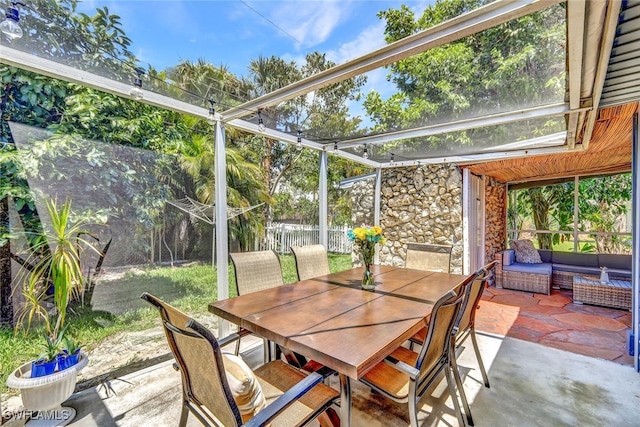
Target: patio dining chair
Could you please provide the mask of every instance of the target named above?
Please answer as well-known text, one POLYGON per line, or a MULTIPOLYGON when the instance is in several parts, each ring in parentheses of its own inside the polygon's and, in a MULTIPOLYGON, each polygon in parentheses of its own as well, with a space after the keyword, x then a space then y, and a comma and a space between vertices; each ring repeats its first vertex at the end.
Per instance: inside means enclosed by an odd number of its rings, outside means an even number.
POLYGON ((447 245, 412 243, 408 243, 406 252, 405 267, 408 268, 449 273, 450 271, 450 265, 452 246, 447 245))
POLYGON ((460 427, 465 425, 456 392, 456 382, 451 378, 458 374, 452 369, 451 362, 452 355, 451 337, 464 295, 454 291, 450 291, 436 302, 430 316, 424 320, 428 324, 426 339, 419 353, 402 346, 393 351, 386 359, 373 367, 360 381, 389 399, 401 403, 408 403, 410 422, 411 427, 418 427, 418 402, 422 397, 440 378, 440 374, 444 372, 448 388, 460 427))
POLYGON ((468 301, 462 312, 458 326, 455 340, 456 350, 460 347, 467 338, 471 337, 472 343, 484 383, 485 387, 489 388, 490 386, 487 373, 484 366, 478 346, 475 330, 475 317, 481 297, 487 281, 490 277, 498 262, 494 261, 486 265, 478 272, 478 276, 472 285, 468 301))
POLYGON ((296 265, 298 280, 304 280, 325 275, 330 274, 330 270, 327 253, 323 245, 317 245, 295 246, 291 246, 290 249, 294 256, 296 265))
POLYGON ((182 374, 182 407, 179 426, 186 426, 189 412, 195 415, 201 423, 207 426, 304 426, 317 419, 322 427, 332 425, 333 416, 328 416, 326 411, 335 412, 331 407, 339 397, 338 392, 322 383, 322 376, 316 373, 307 374, 281 361, 269 362, 252 371, 242 359, 232 354, 223 353, 221 348, 238 338, 237 333, 218 341, 209 330, 193 319, 154 296, 145 292, 140 297, 159 310, 168 344, 175 359, 174 368, 182 374))
MULTIPOLYGON (((282 273, 280 261, 278 255, 272 250, 258 251, 230 253, 229 255, 234 266, 237 295, 243 295, 262 290, 284 285, 284 281, 282 273)), ((264 358, 265 362, 271 359, 271 344, 264 338, 264 358)), ((240 342, 239 338, 236 343, 235 355, 239 355, 240 342)))
MULTIPOLYGON (((466 339, 471 337, 473 347, 485 387, 489 388, 490 386, 487 374, 480 353, 475 332, 475 316, 486 282, 489 278, 491 273, 496 267, 497 261, 493 261, 482 268, 476 273, 474 278, 471 282, 454 329, 454 336, 452 340, 452 347, 453 356, 451 362, 454 370, 458 375, 455 380, 460 380, 458 386, 469 424, 473 426, 473 420, 459 374, 459 370, 457 364, 457 358, 459 354, 459 350, 466 339)), ((411 338, 412 343, 423 345, 426 335, 426 327, 411 338)))

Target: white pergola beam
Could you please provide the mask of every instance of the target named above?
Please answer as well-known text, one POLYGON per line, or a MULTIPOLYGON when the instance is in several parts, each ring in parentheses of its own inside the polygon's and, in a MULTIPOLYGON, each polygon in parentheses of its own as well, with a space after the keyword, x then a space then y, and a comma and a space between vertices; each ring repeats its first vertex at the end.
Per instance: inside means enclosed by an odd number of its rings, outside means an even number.
POLYGON ((250 112, 285 101, 310 92, 342 81, 436 47, 459 40, 465 37, 562 2, 561 0, 499 0, 492 3, 410 36, 404 38, 370 53, 311 76, 282 88, 227 110, 223 114, 226 119, 230 120, 245 116, 250 112))
POLYGON ((580 99, 582 83, 582 63, 586 10, 586 0, 575 1, 567 2, 568 63, 569 81, 569 106, 572 111, 569 113, 568 122, 567 146, 571 149, 575 147, 578 130, 579 114, 581 113, 574 111, 580 107, 580 99))
POLYGON ((588 149, 598 114, 598 110, 605 80, 607 73, 608 65, 611 54, 611 49, 614 40, 621 7, 621 0, 610 0, 607 5, 605 21, 602 39, 599 47, 598 60, 593 92, 593 108, 587 119, 584 136, 582 143, 585 150, 588 149))
MULTIPOLYGON (((215 211, 216 225, 215 229, 216 251, 217 285, 218 300, 220 301, 229 298, 228 267, 228 243, 227 202, 226 155, 215 156, 215 168, 214 172, 215 180, 215 211)), ((215 140, 214 153, 224 153, 226 144, 224 124, 218 119, 215 123, 215 140)), ((222 337, 229 335, 229 326, 227 321, 220 319, 218 327, 219 336, 222 337)))
POLYGON ((494 125, 504 124, 524 120, 561 115, 570 112, 569 107, 564 103, 559 103, 531 108, 512 112, 502 113, 481 117, 456 121, 393 132, 386 133, 380 135, 356 138, 338 143, 339 148, 347 148, 367 144, 379 144, 406 139, 428 136, 494 125))
MULTIPOLYGON (((120 82, 95 74, 47 59, 42 58, 0 44, 0 63, 34 72, 39 74, 88 87, 125 98, 132 98, 129 92, 133 86, 124 82, 120 82)), ((208 110, 202 107, 197 106, 143 89, 144 97, 141 102, 158 107, 204 118, 208 118, 208 110)))
MULTIPOLYGON (((131 85, 113 80, 49 60, 37 57, 12 48, 0 45, 0 63, 17 67, 62 80, 79 84, 119 96, 128 98, 131 85)), ((148 91, 144 91, 144 98, 140 101, 148 104, 178 112, 208 119, 209 115, 208 109, 200 107, 162 95, 148 91)), ((392 165, 385 164, 344 151, 340 150, 333 155, 375 168, 381 167, 383 168, 415 165, 419 163, 429 164, 442 163, 444 158, 448 162, 453 162, 454 157, 445 158, 441 157, 402 162, 397 162, 392 165)), ((261 133, 257 125, 240 119, 228 121, 227 125, 256 134, 263 134, 267 137, 290 143, 297 143, 297 136, 290 135, 270 128, 261 133)), ((334 148, 326 144, 321 144, 302 138, 302 144, 307 147, 328 152, 334 148)), ((464 162, 484 161, 486 154, 462 156, 464 162)), ((503 158, 528 156, 528 154, 517 152, 503 153, 503 158)), ((548 152, 541 152, 538 154, 549 154, 562 151, 553 150, 548 152)), ((527 150, 530 155, 539 150, 527 150)), ((494 153, 492 158, 496 158, 498 153, 494 153)), ((216 118, 221 119, 220 115, 216 113, 216 118)))
MULTIPOLYGON (((132 85, 114 80, 47 59, 41 58, 0 44, 0 63, 16 67, 54 78, 81 85, 125 98, 131 98, 130 92, 132 85)), ((209 112, 207 108, 197 106, 143 89, 144 97, 139 102, 205 119, 209 119, 209 112)), ((255 124, 239 119, 226 122, 228 126, 256 134, 263 134, 267 137, 291 143, 297 143, 297 136, 290 135, 276 130, 267 129, 262 133, 255 124)), ((302 145, 317 150, 323 150, 326 146, 303 138, 302 145)), ((222 119, 222 115, 216 114, 217 119, 222 119)))
POLYGON ((323 245, 328 252, 328 242, 328 157, 327 152, 320 152, 319 161, 319 243, 323 245))
POLYGON ((478 154, 445 156, 399 161, 395 161, 393 165, 387 164, 381 164, 380 167, 384 169, 386 168, 403 167, 430 164, 452 163, 461 165, 478 163, 483 162, 535 156, 555 154, 567 154, 565 153, 584 151, 580 145, 571 150, 565 145, 561 146, 548 147, 533 149, 525 149, 509 151, 503 151, 489 152, 478 154))

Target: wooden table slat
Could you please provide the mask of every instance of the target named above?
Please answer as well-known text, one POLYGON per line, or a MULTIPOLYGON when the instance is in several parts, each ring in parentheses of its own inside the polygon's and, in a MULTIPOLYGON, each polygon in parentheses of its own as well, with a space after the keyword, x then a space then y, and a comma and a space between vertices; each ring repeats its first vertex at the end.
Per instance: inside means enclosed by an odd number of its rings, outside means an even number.
POLYGON ((355 379, 361 378, 366 372, 425 325, 425 317, 429 316, 436 300, 463 280, 465 276, 385 266, 372 266, 377 286, 373 293, 359 289, 363 268, 356 268, 276 288, 269 289, 210 304, 209 311, 219 316, 355 379))

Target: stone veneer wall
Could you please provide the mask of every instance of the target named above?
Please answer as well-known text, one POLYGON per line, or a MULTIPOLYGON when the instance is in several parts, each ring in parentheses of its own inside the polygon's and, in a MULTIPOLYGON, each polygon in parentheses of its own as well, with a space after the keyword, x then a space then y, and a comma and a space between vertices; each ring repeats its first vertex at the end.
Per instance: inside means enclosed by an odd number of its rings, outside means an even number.
POLYGON ((485 183, 485 214, 486 218, 485 223, 485 258, 488 262, 494 259, 494 254, 505 249, 506 213, 507 189, 505 184, 486 176, 485 183))
MULTIPOLYGON (((402 266, 406 256, 406 243, 411 242, 445 244, 453 245, 451 269, 455 273, 462 273, 463 242, 462 213, 462 173, 458 167, 451 165, 427 165, 418 167, 388 169, 383 171, 381 195, 381 225, 388 240, 387 244, 380 250, 379 258, 380 264, 402 266)), ((487 176, 485 182, 485 259, 487 263, 493 260, 495 253, 504 250, 506 223, 506 185, 487 176)), ((371 178, 354 184, 350 191, 354 225, 373 224, 375 178, 371 178)), ((353 252, 352 257, 353 265, 360 265, 359 255, 353 252)))
MULTIPOLYGON (((506 184, 500 182, 490 177, 485 177, 485 262, 488 263, 494 260, 494 255, 499 252, 505 249, 506 216, 507 188, 506 184)), ((494 283, 492 277, 489 283, 494 283)))
POLYGON ((388 241, 380 251, 380 264, 402 266, 406 257, 406 243, 411 242, 453 245, 451 269, 453 273, 462 273, 463 238, 462 217, 462 175, 460 169, 453 165, 427 165, 415 167, 387 169, 383 172, 381 194, 381 224, 388 241))
MULTIPOLYGON (((349 191, 349 195, 351 199, 352 211, 352 220, 355 228, 364 225, 374 225, 374 202, 375 180, 374 177, 354 183, 349 191)), ((350 256, 354 267, 361 266, 362 262, 359 251, 355 246, 350 256)))
POLYGON ((374 202, 375 178, 371 178, 354 183, 349 192, 352 208, 352 220, 355 228, 362 225, 373 225, 374 221, 374 202))

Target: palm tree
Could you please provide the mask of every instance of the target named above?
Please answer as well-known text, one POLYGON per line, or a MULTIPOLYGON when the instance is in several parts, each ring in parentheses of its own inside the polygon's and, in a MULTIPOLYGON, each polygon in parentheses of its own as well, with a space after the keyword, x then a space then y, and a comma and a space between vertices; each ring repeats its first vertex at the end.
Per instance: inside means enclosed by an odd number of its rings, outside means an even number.
POLYGON ((198 59, 195 63, 188 60, 183 61, 174 67, 167 69, 166 74, 167 78, 180 88, 187 92, 192 93, 204 100, 213 99, 218 104, 224 107, 228 107, 239 104, 247 99, 246 88, 242 83, 234 74, 229 71, 228 66, 224 65, 216 66, 207 62, 203 59, 198 59))
MULTIPOLYGON (((264 185, 263 172, 256 164, 246 160, 241 151, 229 143, 226 148, 227 176, 228 192, 227 196, 228 204, 233 207, 242 208, 249 207, 264 202, 270 203, 270 197, 264 185)), ((206 204, 214 204, 215 196, 215 162, 214 141, 212 133, 208 134, 198 134, 194 133, 190 138, 184 141, 179 162, 182 168, 186 172, 193 182, 195 194, 199 202, 206 204)), ((230 233, 231 237, 239 240, 244 247, 263 231, 263 225, 257 212, 250 211, 231 220, 230 233)), ((227 133, 231 142, 237 131, 228 129, 227 133)), ((187 122, 200 120, 195 118, 186 118, 187 122)))

